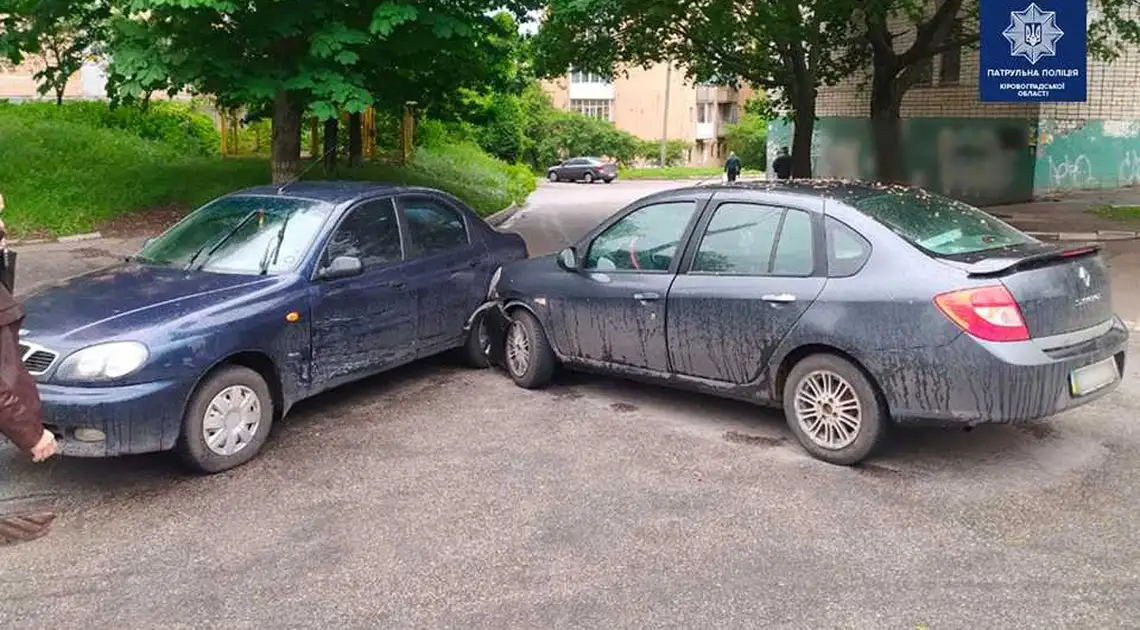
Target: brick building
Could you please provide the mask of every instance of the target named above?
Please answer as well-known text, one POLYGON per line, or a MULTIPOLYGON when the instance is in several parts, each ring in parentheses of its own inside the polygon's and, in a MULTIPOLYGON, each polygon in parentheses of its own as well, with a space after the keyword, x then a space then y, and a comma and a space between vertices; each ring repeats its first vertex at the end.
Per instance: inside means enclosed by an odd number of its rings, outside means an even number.
MULTIPOLYGON (((951 51, 933 59, 924 73, 924 82, 907 92, 902 109, 903 144, 910 183, 982 204, 1017 202, 1058 190, 1140 185, 1140 100, 1137 96, 1137 84, 1140 80, 1140 49, 1129 49, 1111 64, 1090 60, 1088 67, 1088 100, 1084 103, 1010 104, 981 103, 978 97, 978 54, 976 50, 951 51)), ((874 178, 868 91, 858 87, 867 80, 856 76, 837 86, 820 89, 813 150, 813 173, 818 177, 874 178)), ((768 153, 774 155, 779 146, 790 146, 791 128, 786 122, 770 123, 768 153)), ((911 43, 900 37, 899 48, 911 43)))
MULTIPOLYGON (((40 95, 37 91, 37 84, 33 76, 43 67, 43 62, 37 58, 32 57, 16 67, 6 64, 0 65, 0 99, 14 101, 46 99, 54 99, 54 94, 40 95)), ((64 95, 64 99, 106 98, 106 76, 102 68, 97 63, 87 62, 83 68, 69 79, 64 95)))
POLYGON ((683 69, 675 67, 670 71, 665 63, 646 69, 630 69, 628 76, 620 76, 612 80, 589 73, 575 71, 560 79, 544 82, 543 86, 557 108, 581 113, 613 122, 616 127, 645 140, 660 140, 664 128, 669 140, 682 140, 689 145, 685 160, 691 165, 721 164, 727 156, 725 145, 725 124, 736 123, 752 90, 746 88, 736 89, 707 85, 694 85, 686 80, 683 69), (669 95, 668 112, 665 107, 666 89, 669 95))

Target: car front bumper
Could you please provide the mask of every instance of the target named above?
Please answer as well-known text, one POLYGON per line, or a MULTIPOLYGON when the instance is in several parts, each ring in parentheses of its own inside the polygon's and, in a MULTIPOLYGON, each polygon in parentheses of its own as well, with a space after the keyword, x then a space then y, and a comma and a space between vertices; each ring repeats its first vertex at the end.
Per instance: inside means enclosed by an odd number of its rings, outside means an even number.
POLYGON ((1123 323, 1116 320, 1106 332, 1070 347, 1051 346, 1048 340, 1000 344, 979 342, 964 334, 946 347, 873 353, 867 357, 866 366, 879 382, 892 416, 900 424, 940 425, 944 426, 1034 422, 1098 400, 1116 389, 1124 377, 1129 333, 1123 323), (1118 376, 1114 383, 1085 395, 1077 396, 1070 392, 1070 374, 1075 370, 1109 359, 1115 360, 1118 376))
POLYGON ((106 387, 86 387, 39 384, 45 426, 55 434, 62 455, 77 457, 105 457, 163 451, 173 448, 179 434, 189 386, 175 381, 161 381, 141 384, 106 387))

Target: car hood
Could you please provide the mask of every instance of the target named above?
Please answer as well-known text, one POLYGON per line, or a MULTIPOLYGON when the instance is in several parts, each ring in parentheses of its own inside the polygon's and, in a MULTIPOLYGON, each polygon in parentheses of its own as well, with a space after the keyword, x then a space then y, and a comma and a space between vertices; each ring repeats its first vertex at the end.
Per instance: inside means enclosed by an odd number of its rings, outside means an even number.
POLYGON ((42 288, 24 299, 25 317, 22 336, 39 341, 51 339, 67 342, 103 341, 128 333, 160 326, 243 296, 248 296, 260 286, 268 286, 280 281, 278 277, 225 274, 123 263, 42 288))

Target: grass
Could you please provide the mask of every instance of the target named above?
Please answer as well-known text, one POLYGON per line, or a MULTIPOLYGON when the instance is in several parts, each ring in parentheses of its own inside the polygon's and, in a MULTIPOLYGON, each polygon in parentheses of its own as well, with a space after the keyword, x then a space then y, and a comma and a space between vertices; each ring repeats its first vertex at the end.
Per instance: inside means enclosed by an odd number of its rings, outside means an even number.
MULTIPOLYGON (((30 120, 20 117, 0 116, 0 194, 4 195, 7 207, 2 215, 13 238, 66 235, 92 231, 108 221, 126 213, 171 205, 192 208, 226 192, 269 182, 270 167, 266 159, 190 157, 170 145, 111 130, 65 121, 30 120)), ((535 180, 527 169, 502 163, 473 148, 460 145, 432 151, 418 149, 408 166, 370 164, 360 169, 341 169, 342 178, 433 186, 454 194, 485 216, 522 200, 535 188, 535 180)), ((326 178, 320 166, 307 173, 306 179, 326 178)))
POLYGON ((1117 221, 1128 222, 1140 222, 1140 206, 1119 206, 1108 204, 1091 209, 1091 212, 1103 218, 1117 221))
MULTIPOLYGON (((706 167, 699 167, 679 166, 677 167, 655 167, 624 169, 620 171, 619 177, 626 179, 682 179, 715 177, 721 175, 724 171, 722 166, 706 167)), ((764 171, 744 169, 741 176, 760 175, 764 171)))

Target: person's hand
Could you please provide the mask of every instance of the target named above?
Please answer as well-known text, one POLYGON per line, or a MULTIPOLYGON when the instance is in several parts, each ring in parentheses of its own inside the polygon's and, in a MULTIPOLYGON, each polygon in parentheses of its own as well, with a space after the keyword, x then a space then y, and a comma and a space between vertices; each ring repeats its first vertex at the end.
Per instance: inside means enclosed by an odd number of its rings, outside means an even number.
POLYGON ((39 442, 33 448, 31 452, 33 461, 36 462, 41 462, 51 457, 57 453, 57 444, 54 435, 50 431, 45 430, 39 442))

